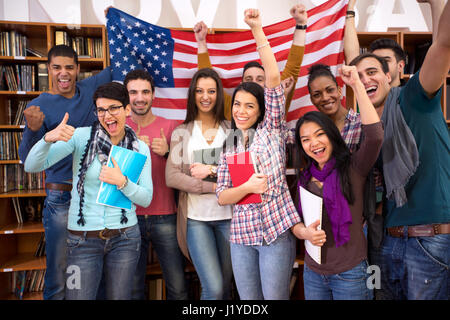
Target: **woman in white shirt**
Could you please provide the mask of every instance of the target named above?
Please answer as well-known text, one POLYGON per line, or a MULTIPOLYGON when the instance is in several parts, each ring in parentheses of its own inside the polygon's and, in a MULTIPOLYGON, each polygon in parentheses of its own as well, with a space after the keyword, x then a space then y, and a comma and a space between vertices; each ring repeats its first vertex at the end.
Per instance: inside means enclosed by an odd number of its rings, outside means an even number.
POLYGON ((224 99, 222 83, 217 73, 211 69, 205 68, 197 71, 194 75, 188 91, 187 114, 184 123, 175 129, 172 135, 170 147, 170 152, 166 166, 166 182, 168 186, 179 190, 177 233, 180 248, 186 257, 192 260, 202 285, 201 300, 221 300, 230 298, 232 275, 232 271, 229 241, 229 235, 232 212, 232 206, 219 206, 215 195, 217 162, 231 124, 224 118, 224 99))

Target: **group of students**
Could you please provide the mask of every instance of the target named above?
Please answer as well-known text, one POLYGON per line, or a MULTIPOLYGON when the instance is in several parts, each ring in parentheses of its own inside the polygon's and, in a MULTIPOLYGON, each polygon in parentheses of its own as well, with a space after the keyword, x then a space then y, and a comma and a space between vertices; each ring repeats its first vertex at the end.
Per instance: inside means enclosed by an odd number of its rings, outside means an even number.
MULTIPOLYGON (((373 299, 373 290, 367 284, 369 264, 377 264, 381 270, 381 289, 376 298, 391 299, 449 299, 450 197, 450 136, 440 105, 441 88, 450 66, 449 3, 443 9, 434 41, 419 72, 399 89, 392 80, 390 66, 377 50, 394 51, 382 44, 370 53, 353 57, 346 47, 347 64, 339 68, 339 74, 346 85, 351 87, 356 97, 359 113, 341 106, 341 90, 328 66, 317 65, 310 67, 308 84, 311 100, 319 111, 309 112, 298 120, 294 131, 288 128, 285 117, 302 61, 305 43, 307 16, 304 5, 296 5, 290 11, 297 24, 287 64, 281 76, 275 57, 263 31, 259 10, 247 9, 243 16, 254 37, 261 64, 254 62, 244 67, 243 80, 229 97, 225 94, 219 75, 211 68, 206 45, 206 26, 201 22, 194 27, 198 48, 199 70, 194 74, 188 91, 186 120, 180 125, 152 114, 151 105, 155 88, 151 76, 143 70, 130 71, 122 84, 111 82, 111 67, 82 82, 76 82, 77 62, 76 53, 68 47, 56 46, 48 53, 49 73, 52 79, 52 92, 42 94, 30 103, 24 113, 27 123, 19 152, 27 171, 46 171, 46 191, 44 221, 47 243, 47 269, 44 298, 89 299, 120 299, 143 298, 149 240, 153 244, 161 264, 169 299, 187 299, 183 255, 192 262, 200 279, 202 299, 230 299, 233 277, 241 300, 289 299, 289 286, 296 253, 296 239, 305 239, 322 248, 322 263, 318 264, 306 253, 303 278, 305 299, 373 299), (317 221, 308 226, 303 223, 301 201, 294 203, 286 179, 286 143, 296 143, 300 160, 296 168, 298 185, 324 199, 322 229, 317 221), (146 155, 148 159, 138 183, 129 182, 115 161, 113 169, 105 165, 112 145, 118 145, 146 155), (250 150, 259 169, 244 184, 233 186, 227 161, 228 156, 250 150), (131 211, 95 204, 101 181, 112 184, 134 203, 131 211), (199 163, 193 155, 208 149, 220 150, 217 166, 199 163), (65 286, 66 266, 77 266, 81 272, 79 286, 65 286), (262 203, 238 204, 246 195, 260 194, 262 203), (173 188, 178 191, 175 205, 173 188)), ((350 0, 346 25, 353 23, 355 0, 350 0)))

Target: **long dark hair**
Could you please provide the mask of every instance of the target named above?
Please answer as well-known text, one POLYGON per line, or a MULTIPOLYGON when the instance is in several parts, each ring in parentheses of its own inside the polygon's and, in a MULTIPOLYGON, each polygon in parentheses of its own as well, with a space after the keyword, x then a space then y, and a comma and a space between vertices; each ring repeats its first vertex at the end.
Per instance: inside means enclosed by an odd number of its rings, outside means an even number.
MULTIPOLYGON (((232 96, 231 109, 232 111, 235 99, 237 93, 241 91, 247 92, 251 94, 256 98, 259 108, 260 114, 256 121, 249 130, 249 146, 250 146, 258 124, 264 120, 265 112, 265 104, 264 89, 258 84, 254 82, 244 82, 239 84, 234 91, 232 96)), ((242 138, 242 133, 240 129, 238 129, 234 120, 233 115, 231 118, 231 132, 228 136, 224 143, 224 151, 227 146, 232 146, 237 147, 237 142, 239 138, 242 138)))
POLYGON ((187 105, 187 110, 186 117, 184 123, 185 124, 195 120, 198 114, 198 110, 195 99, 195 91, 197 87, 197 83, 200 78, 212 78, 216 83, 217 92, 216 95, 216 102, 214 108, 214 116, 217 123, 219 123, 225 119, 224 112, 224 95, 223 86, 220 78, 216 71, 212 69, 208 68, 202 68, 197 71, 194 75, 192 79, 188 90, 187 105))
POLYGON ((333 150, 331 156, 335 158, 336 162, 335 166, 339 175, 341 190, 349 205, 354 203, 354 196, 351 188, 350 179, 350 164, 351 154, 337 127, 329 117, 317 111, 312 111, 307 113, 297 121, 295 129, 295 137, 300 156, 300 166, 297 171, 297 179, 303 184, 307 184, 308 181, 304 181, 305 177, 302 173, 310 167, 313 163, 317 165, 316 161, 306 154, 301 142, 299 130, 304 123, 313 122, 320 126, 324 131, 331 143, 333 150))

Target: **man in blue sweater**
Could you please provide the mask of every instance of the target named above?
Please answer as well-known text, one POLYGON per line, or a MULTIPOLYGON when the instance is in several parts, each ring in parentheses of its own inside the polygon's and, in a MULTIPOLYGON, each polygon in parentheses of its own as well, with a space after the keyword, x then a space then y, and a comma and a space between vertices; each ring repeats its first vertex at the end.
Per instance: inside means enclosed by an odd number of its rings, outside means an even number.
MULTIPOLYGON (((29 102, 24 112, 26 123, 23 136, 19 149, 19 157, 24 163, 31 148, 38 141, 49 131, 57 127, 67 111, 70 115, 68 124, 75 127, 91 126, 95 120, 93 101, 93 93, 99 85, 112 81, 110 66, 96 75, 77 83, 77 77, 80 67, 77 54, 72 48, 64 45, 57 45, 48 52, 48 72, 51 79, 52 87, 50 91, 46 92, 29 102)), ((66 259, 67 217, 71 198, 70 193, 72 186, 72 156, 68 156, 45 171, 45 187, 47 196, 44 203, 43 220, 46 242, 46 255, 47 267, 45 276, 44 299, 64 299, 66 259)))

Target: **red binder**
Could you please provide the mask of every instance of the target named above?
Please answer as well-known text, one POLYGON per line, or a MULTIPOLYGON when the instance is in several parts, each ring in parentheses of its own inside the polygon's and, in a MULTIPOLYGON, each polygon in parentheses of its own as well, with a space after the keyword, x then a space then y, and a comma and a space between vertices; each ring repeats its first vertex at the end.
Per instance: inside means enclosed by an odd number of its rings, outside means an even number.
MULTIPOLYGON (((234 154, 227 156, 227 163, 231 178, 233 187, 239 186, 247 181, 255 172, 255 170, 251 154, 248 150, 247 152, 243 152, 234 154)), ((262 201, 261 195, 252 193, 253 194, 248 194, 240 200, 237 204, 242 205, 242 204, 261 203, 262 201)))

